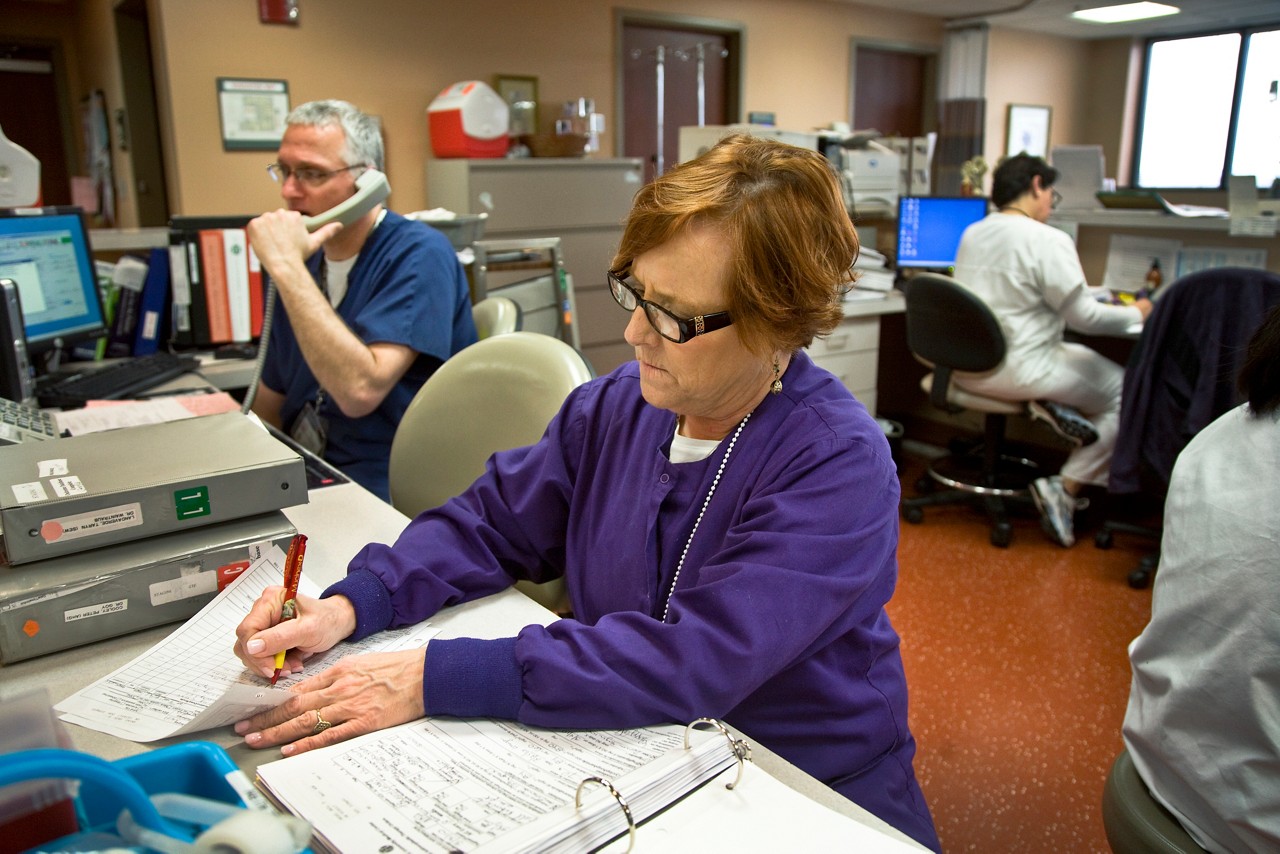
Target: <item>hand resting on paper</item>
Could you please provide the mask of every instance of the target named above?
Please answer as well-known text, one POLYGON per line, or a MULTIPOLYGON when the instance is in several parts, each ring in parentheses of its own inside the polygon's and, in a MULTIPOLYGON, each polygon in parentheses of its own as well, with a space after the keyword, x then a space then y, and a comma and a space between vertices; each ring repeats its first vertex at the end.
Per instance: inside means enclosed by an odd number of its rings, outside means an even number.
MULTIPOLYGON (((281 745, 285 756, 337 743, 359 735, 419 718, 424 715, 422 679, 425 649, 351 656, 291 688, 295 695, 280 706, 236 724, 235 730, 254 749, 281 745)), ((237 629, 236 653, 249 669, 269 679, 274 671, 274 654, 287 649, 285 672, 298 672, 309 656, 329 649, 355 631, 355 613, 346 597, 335 596, 319 600, 300 595, 297 618, 280 622, 284 587, 267 587, 237 629)))

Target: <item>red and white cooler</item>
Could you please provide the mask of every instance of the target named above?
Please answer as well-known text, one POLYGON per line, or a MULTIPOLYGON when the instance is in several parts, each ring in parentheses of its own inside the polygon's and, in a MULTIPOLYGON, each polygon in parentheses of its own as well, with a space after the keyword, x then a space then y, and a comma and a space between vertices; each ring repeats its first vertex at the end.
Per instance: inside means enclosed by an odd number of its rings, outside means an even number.
POLYGON ((508 150, 509 105, 489 86, 482 81, 462 81, 446 87, 428 107, 429 134, 433 152, 436 157, 496 158, 505 156, 508 150))

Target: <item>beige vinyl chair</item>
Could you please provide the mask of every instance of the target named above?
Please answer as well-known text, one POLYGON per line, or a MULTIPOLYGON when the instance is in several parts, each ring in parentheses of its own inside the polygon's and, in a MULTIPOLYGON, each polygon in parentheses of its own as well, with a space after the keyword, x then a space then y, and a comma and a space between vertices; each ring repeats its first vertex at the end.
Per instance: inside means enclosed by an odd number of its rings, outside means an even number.
MULTIPOLYGON (((574 348, 555 337, 538 333, 517 331, 485 338, 448 359, 429 379, 411 402, 394 436, 390 455, 389 476, 391 500, 396 509, 409 516, 440 505, 466 489, 482 472, 491 453, 536 442, 569 393, 592 377, 591 367, 574 348)), ((521 591, 553 610, 559 610, 563 597, 563 583, 556 581, 544 585, 520 584, 521 591)))
POLYGON ((472 305, 472 312, 479 339, 485 339, 495 335, 510 333, 521 330, 521 310, 516 302, 506 297, 489 296, 472 305))

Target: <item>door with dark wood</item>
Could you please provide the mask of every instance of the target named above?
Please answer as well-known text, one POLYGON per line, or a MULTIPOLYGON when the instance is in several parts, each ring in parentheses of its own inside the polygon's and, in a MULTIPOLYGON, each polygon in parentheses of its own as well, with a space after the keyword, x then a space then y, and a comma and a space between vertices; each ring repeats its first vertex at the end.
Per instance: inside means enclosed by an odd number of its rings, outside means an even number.
POLYGON ((64 140, 64 124, 60 106, 52 49, 43 47, 11 46, 4 50, 4 56, 0 58, 0 126, 8 139, 24 148, 40 162, 41 202, 46 205, 64 205, 72 203, 68 152, 64 140))
POLYGON ((924 110, 929 90, 926 83, 932 64, 932 58, 920 53, 858 45, 855 54, 854 97, 852 121, 857 129, 875 129, 887 136, 913 137, 923 135, 928 129, 924 127, 924 110))
POLYGON ((738 121, 739 37, 735 31, 683 26, 650 21, 623 21, 620 61, 623 97, 623 155, 644 159, 646 182, 677 163, 680 126, 725 124, 738 121))

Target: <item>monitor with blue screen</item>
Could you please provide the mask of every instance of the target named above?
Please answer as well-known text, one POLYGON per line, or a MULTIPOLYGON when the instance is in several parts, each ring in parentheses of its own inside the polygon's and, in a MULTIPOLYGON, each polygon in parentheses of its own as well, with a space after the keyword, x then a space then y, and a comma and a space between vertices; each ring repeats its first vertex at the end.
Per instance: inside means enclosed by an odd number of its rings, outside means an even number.
POLYGON ((76 207, 0 209, 0 278, 9 278, 17 283, 21 303, 28 350, 34 354, 69 348, 72 344, 104 335, 107 331, 83 210, 76 207))
POLYGON ((905 269, 947 270, 954 265, 961 235, 968 226, 984 218, 987 213, 987 199, 983 197, 931 197, 901 196, 899 200, 897 245, 897 268, 905 269))

